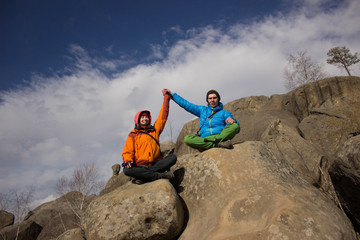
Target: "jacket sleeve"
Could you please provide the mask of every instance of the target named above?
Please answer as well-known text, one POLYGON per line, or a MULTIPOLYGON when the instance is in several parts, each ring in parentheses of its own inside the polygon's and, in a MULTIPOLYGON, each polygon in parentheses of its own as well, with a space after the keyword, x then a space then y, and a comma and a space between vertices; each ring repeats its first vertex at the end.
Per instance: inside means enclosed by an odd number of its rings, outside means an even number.
POLYGON ((125 162, 134 162, 135 156, 134 142, 134 138, 131 136, 131 132, 128 136, 126 141, 124 147, 122 155, 123 159, 123 164, 122 164, 123 166, 125 162))
POLYGON ((180 96, 178 94, 174 93, 172 94, 172 98, 174 101, 176 103, 181 107, 185 109, 187 111, 197 116, 198 117, 200 117, 201 111, 203 106, 198 105, 191 103, 180 96))
MULTIPOLYGON (((228 111, 225 111, 224 118, 225 116, 225 122, 229 117, 233 119, 234 119, 239 126, 240 126, 240 125, 237 119, 234 118, 232 114, 228 111)), ((240 128, 239 127, 238 134, 240 132, 240 128)), ((231 123, 226 123, 226 125, 230 124, 231 123)))
MULTIPOLYGON (((225 110, 224 113, 224 121, 225 121, 229 118, 235 119, 234 118, 230 112, 225 110)), ((237 121, 236 118, 235 120, 237 121)))
POLYGON ((165 127, 166 122, 168 117, 169 111, 169 106, 170 96, 167 94, 165 94, 162 106, 160 112, 156 121, 154 125, 154 127, 160 136, 165 127))

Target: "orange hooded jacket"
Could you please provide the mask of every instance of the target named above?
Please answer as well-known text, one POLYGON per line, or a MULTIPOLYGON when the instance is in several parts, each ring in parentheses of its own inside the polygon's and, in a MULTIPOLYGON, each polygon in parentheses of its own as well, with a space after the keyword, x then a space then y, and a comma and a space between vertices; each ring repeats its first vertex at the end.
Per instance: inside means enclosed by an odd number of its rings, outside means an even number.
POLYGON ((163 130, 165 126, 167 119, 169 111, 169 106, 170 96, 166 94, 159 114, 157 119, 153 127, 150 125, 145 128, 141 128, 137 127, 139 124, 139 119, 142 112, 148 112, 151 125, 151 117, 150 112, 146 110, 138 112, 135 116, 135 129, 130 132, 125 143, 122 155, 123 159, 123 165, 127 162, 132 162, 132 166, 150 166, 154 164, 154 162, 158 161, 162 159, 159 146, 156 141, 144 132, 146 132, 156 139, 159 143, 159 137, 163 130))

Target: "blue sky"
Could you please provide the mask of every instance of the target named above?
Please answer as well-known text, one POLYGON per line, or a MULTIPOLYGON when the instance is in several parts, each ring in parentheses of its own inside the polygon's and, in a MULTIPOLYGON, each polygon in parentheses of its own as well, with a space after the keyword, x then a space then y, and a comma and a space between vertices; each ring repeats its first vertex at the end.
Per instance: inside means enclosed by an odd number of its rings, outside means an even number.
MULTIPOLYGON (((245 1, 127 1, 17 1, 0 2, 0 165, 0 192, 16 189, 21 190, 30 185, 36 186, 34 205, 54 199, 56 180, 62 176, 70 176, 75 168, 86 162, 93 162, 98 165, 100 176, 106 181, 111 177, 113 164, 122 162, 121 154, 124 142, 133 125, 133 116, 140 110, 147 109, 151 111, 155 121, 162 102, 161 89, 168 88, 196 104, 205 104, 205 94, 210 89, 219 90, 223 104, 243 97, 286 93, 284 86, 283 71, 287 64, 287 56, 298 51, 306 51, 312 60, 321 64, 328 76, 347 75, 344 71, 326 63, 328 49, 337 46, 348 46, 352 52, 360 52, 360 0, 332 1, 323 0, 245 1)), ((194 118, 171 101, 169 119, 160 141, 170 140, 175 141, 183 125, 194 118)), ((353 75, 360 75, 359 64, 351 67, 353 75)))
POLYGON ((287 6, 281 1, 267 1, 263 0, 243 1, 233 0, 223 1, 219 0, 205 1, 192 0, 172 1, 157 0, 153 1, 142 0, 138 1, 67 1, 33 1, 1 1, 0 6, 0 68, 1 90, 8 90, 31 79, 32 73, 48 74, 61 69, 69 63, 66 57, 70 44, 78 44, 97 56, 120 58, 124 61, 120 71, 137 64, 156 60, 151 54, 153 45, 173 44, 178 38, 183 37, 179 30, 203 27, 208 25, 221 26, 258 19, 267 14, 282 10, 287 6))

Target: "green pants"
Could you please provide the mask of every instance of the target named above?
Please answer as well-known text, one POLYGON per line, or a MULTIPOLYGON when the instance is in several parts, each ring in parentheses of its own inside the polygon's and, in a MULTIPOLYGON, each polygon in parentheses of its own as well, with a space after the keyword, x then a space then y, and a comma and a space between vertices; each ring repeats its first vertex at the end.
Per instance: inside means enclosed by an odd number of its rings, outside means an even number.
POLYGON ((205 137, 205 138, 195 135, 186 135, 184 139, 185 144, 186 144, 191 147, 194 148, 202 150, 206 150, 215 146, 215 143, 221 142, 225 141, 230 140, 237 134, 239 130, 239 125, 236 123, 232 123, 234 124, 229 124, 225 126, 225 127, 221 132, 221 133, 205 137))

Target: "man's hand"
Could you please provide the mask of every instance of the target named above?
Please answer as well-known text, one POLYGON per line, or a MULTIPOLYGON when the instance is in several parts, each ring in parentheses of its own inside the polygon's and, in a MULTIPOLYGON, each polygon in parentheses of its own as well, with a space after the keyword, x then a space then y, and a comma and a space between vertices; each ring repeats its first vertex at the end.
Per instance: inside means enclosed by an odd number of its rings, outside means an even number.
POLYGON ((162 92, 164 96, 167 94, 169 94, 171 97, 172 94, 170 90, 168 89, 163 89, 162 92))
POLYGON ((131 162, 129 161, 127 162, 123 165, 123 168, 131 168, 132 166, 131 167, 131 162))
POLYGON ((229 117, 229 118, 226 119, 226 123, 227 123, 231 124, 236 123, 236 120, 233 119, 229 117))

